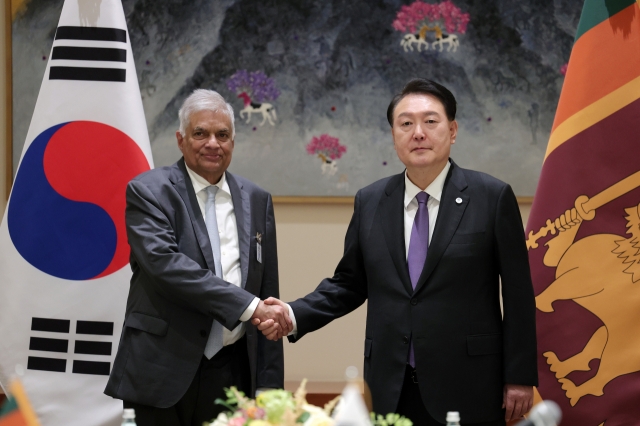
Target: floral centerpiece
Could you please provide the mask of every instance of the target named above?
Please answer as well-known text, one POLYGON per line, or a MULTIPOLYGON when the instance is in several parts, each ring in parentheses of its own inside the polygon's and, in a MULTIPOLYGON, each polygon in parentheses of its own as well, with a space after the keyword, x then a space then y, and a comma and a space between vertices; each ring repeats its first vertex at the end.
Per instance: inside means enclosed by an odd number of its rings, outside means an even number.
MULTIPOLYGON (((229 411, 222 413, 210 423, 204 423, 203 426, 334 426, 335 424, 331 414, 339 403, 340 395, 321 408, 307 403, 306 398, 306 378, 295 393, 282 390, 271 390, 260 393, 255 400, 247 397, 234 387, 226 390, 227 400, 216 399, 215 403, 225 406, 229 411)), ((371 426, 413 426, 410 420, 396 414, 378 415, 371 413, 371 426)))

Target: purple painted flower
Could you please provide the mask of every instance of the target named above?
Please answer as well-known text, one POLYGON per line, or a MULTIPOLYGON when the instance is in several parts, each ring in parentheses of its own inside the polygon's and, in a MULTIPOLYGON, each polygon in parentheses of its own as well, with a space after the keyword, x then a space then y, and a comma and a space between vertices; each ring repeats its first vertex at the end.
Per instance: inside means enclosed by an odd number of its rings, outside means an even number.
POLYGON ((275 81, 267 76, 261 71, 250 72, 244 69, 236 71, 227 81, 227 86, 229 90, 237 94, 244 92, 250 97, 253 102, 262 103, 266 101, 274 101, 279 97, 280 93, 275 84, 275 81))

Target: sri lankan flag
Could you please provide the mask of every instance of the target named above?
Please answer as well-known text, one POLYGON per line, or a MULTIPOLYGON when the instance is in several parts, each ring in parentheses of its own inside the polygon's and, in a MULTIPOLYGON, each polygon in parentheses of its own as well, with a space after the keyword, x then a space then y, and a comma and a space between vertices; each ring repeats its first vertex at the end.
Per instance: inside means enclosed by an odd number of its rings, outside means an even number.
POLYGON ((0 426, 39 426, 39 423, 23 388, 20 382, 16 380, 12 382, 9 389, 11 393, 10 397, 4 402, 0 408, 0 426))
POLYGON ((585 0, 527 229, 527 242, 536 297, 538 337, 539 392, 542 398, 555 400, 563 410, 563 426, 631 425, 640 423, 640 80, 640 10, 636 0, 585 0))

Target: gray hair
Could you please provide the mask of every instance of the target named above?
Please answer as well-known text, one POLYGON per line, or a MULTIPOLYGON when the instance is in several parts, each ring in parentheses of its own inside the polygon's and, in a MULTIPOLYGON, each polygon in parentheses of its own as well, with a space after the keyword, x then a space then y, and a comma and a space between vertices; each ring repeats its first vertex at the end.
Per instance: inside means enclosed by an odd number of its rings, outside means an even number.
POLYGON ((178 113, 179 117, 179 132, 184 137, 191 115, 198 112, 205 110, 216 112, 219 111, 226 115, 230 119, 231 125, 231 138, 235 139, 234 112, 232 106, 216 91, 204 89, 196 89, 193 93, 186 98, 178 113))

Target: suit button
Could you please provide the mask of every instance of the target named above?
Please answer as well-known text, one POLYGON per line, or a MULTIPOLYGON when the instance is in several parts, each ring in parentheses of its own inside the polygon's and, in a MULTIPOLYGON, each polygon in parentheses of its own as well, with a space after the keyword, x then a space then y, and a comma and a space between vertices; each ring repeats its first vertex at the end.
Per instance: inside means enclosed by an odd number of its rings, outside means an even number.
POLYGON ((416 298, 412 298, 410 302, 412 306, 416 306, 418 302, 416 298))
POLYGON ((409 337, 407 336, 403 336, 403 342, 404 344, 408 344, 409 342, 409 337))
POLYGON ((207 335, 207 334, 206 330, 200 330, 200 333, 201 337, 206 337, 207 335))

